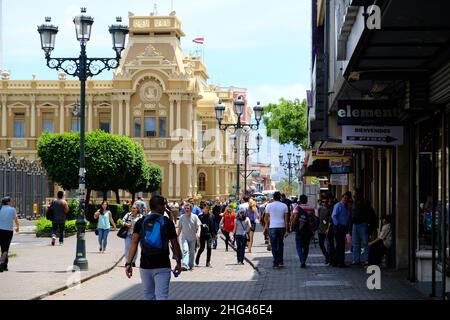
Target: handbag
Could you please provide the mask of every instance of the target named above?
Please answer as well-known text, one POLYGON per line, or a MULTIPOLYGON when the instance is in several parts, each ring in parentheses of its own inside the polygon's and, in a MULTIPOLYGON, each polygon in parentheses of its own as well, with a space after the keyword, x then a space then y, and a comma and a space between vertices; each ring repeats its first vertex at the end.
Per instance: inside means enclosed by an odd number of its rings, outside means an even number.
POLYGON ((98 229, 95 229, 94 231, 96 236, 97 235, 99 234, 98 229))
POLYGON ((118 230, 117 235, 119 237, 125 239, 128 235, 128 228, 125 226, 123 226, 118 230))
POLYGON ((46 219, 48 220, 53 221, 54 217, 54 213, 53 202, 53 200, 51 204, 48 208, 46 214, 46 219))

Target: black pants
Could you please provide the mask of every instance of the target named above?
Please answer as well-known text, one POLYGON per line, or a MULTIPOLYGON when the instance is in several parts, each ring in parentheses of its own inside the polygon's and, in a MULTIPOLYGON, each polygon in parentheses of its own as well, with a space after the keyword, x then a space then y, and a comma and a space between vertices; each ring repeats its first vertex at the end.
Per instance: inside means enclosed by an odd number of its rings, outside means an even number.
POLYGON ((195 261, 198 266, 200 258, 200 257, 204 250, 206 245, 207 253, 207 258, 206 262, 207 264, 210 263, 212 247, 212 237, 202 237, 201 235, 200 240, 200 246, 198 252, 197 251, 196 261, 195 261))
POLYGON ((1 254, 0 263, 5 266, 7 266, 8 262, 8 253, 9 249, 13 236, 13 231, 4 230, 0 229, 0 240, 1 254))
POLYGON ((322 252, 325 258, 326 262, 330 261, 329 260, 329 254, 326 248, 325 244, 326 238, 327 240, 327 235, 323 233, 320 233, 318 234, 319 238, 319 245, 322 252))
POLYGON ((329 258, 329 262, 333 265, 337 265, 335 251, 334 231, 333 228, 330 228, 328 234, 327 233, 327 237, 329 244, 329 250, 328 254, 329 258))
POLYGON ((379 240, 371 245, 370 247, 369 245, 369 250, 368 261, 369 265, 376 265, 380 266, 384 255, 386 252, 386 248, 382 240, 379 240))
POLYGON ((336 242, 336 253, 335 251, 336 257, 336 262, 337 266, 343 266, 345 263, 345 257, 346 237, 346 227, 342 225, 340 225, 334 227, 335 238, 336 242))
POLYGON ((53 220, 52 225, 52 236, 57 234, 58 229, 59 231, 59 242, 63 244, 64 238, 65 222, 59 223, 61 222, 54 222, 53 220))
POLYGON ((224 234, 225 238, 225 242, 226 250, 228 250, 229 242, 230 244, 230 233, 222 229, 222 233, 224 234))

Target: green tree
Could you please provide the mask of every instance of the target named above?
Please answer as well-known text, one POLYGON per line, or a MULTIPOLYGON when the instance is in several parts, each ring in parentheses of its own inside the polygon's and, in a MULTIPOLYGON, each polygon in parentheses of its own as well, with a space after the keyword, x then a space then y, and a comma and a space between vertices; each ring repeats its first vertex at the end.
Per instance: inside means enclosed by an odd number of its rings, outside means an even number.
MULTIPOLYGON (((143 173, 145 161, 142 146, 128 137, 113 135, 99 130, 86 134, 86 141, 85 155, 86 163, 86 185, 87 191, 86 202, 89 203, 91 189, 105 192, 112 189, 116 194, 116 200, 120 203, 118 189, 130 189, 137 184, 143 173)), ((74 189, 78 187, 79 153, 79 133, 62 133, 56 134, 44 133, 38 141, 38 155, 50 178, 65 189, 74 189)), ((161 180, 155 180, 158 184, 158 188, 161 180)))
POLYGON ((278 104, 268 104, 264 109, 263 122, 266 127, 268 136, 272 136, 274 130, 279 130, 279 144, 286 144, 293 143, 297 148, 301 146, 302 150, 307 148, 307 139, 308 135, 307 128, 307 107, 306 100, 300 101, 298 98, 292 101, 281 98, 280 99, 278 104))
POLYGON ((276 189, 280 191, 281 192, 286 194, 286 196, 293 195, 295 196, 298 195, 298 184, 295 178, 291 181, 291 188, 290 192, 288 192, 289 188, 289 183, 288 178, 285 178, 277 183, 276 184, 276 189))
POLYGON ((139 178, 135 184, 129 186, 127 190, 132 194, 132 200, 134 203, 135 197, 136 192, 154 192, 160 187, 162 179, 162 172, 159 166, 152 164, 150 165, 144 162, 142 169, 142 173, 139 178))

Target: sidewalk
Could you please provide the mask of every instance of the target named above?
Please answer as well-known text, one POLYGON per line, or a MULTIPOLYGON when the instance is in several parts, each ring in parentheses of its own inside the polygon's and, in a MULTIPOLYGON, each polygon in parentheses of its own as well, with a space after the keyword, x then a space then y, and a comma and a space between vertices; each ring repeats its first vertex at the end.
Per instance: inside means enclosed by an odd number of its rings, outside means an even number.
POLYGON ((76 235, 65 239, 64 245, 60 246, 57 243, 53 248, 50 244, 50 238, 48 238, 48 246, 20 248, 13 249, 15 256, 10 259, 8 267, 9 271, 0 273, 0 281, 2 289, 0 293, 0 300, 7 299, 23 300, 36 299, 58 291, 64 288, 74 280, 80 279, 82 282, 110 270, 120 262, 124 253, 124 240, 116 236, 117 231, 111 231, 108 237, 108 243, 106 253, 100 253, 97 238, 94 232, 87 232, 85 237, 86 241, 86 257, 88 261, 88 270, 75 273, 71 272, 76 253, 76 235))
MULTIPOLYGON (((406 276, 400 272, 388 269, 381 269, 381 290, 368 290, 367 285, 367 280, 370 276, 362 266, 354 266, 345 269, 332 267, 324 264, 324 258, 318 244, 311 243, 309 255, 307 261, 307 268, 301 269, 295 246, 295 233, 291 233, 284 241, 284 269, 272 269, 273 258, 271 252, 267 251, 260 226, 258 224, 252 253, 246 253, 246 260, 254 266, 259 272, 257 287, 259 291, 255 293, 255 299, 288 300, 296 299, 329 300, 385 300, 416 299, 428 299, 406 280, 406 276)), ((351 255, 346 254, 346 263, 351 263, 351 255)))

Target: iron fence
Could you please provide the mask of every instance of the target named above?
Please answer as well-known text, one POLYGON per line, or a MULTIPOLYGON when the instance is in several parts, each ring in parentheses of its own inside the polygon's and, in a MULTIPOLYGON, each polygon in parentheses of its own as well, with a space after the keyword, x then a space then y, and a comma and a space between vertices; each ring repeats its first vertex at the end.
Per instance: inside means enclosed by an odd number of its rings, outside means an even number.
POLYGON ((0 196, 9 196, 15 203, 17 211, 21 218, 26 218, 28 219, 35 218, 41 214, 46 199, 48 182, 46 173, 42 167, 35 161, 29 162, 22 157, 18 161, 13 155, 6 159, 0 154, 0 196))

